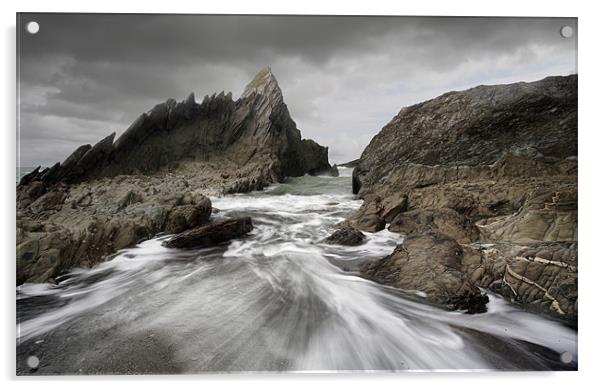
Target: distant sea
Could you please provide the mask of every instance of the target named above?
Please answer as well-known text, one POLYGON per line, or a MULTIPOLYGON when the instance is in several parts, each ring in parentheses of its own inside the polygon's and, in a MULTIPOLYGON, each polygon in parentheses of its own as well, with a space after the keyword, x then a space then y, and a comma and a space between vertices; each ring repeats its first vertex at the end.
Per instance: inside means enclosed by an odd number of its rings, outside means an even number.
MULTIPOLYGON (((34 170, 35 170, 36 167, 17 167, 16 170, 16 181, 17 183, 20 181, 23 176, 29 173, 34 170)), ((42 166, 41 171, 43 168, 42 166)))

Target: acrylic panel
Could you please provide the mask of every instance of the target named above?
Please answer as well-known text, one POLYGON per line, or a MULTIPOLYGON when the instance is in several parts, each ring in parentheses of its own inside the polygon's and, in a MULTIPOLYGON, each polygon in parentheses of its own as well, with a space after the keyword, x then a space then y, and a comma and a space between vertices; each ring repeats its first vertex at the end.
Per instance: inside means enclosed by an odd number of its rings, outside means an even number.
POLYGON ((577 108, 577 18, 115 14, 21 13, 17 15, 18 124, 16 282, 17 335, 16 366, 18 375, 167 374, 282 372, 383 372, 461 370, 574 370, 578 369, 577 108))

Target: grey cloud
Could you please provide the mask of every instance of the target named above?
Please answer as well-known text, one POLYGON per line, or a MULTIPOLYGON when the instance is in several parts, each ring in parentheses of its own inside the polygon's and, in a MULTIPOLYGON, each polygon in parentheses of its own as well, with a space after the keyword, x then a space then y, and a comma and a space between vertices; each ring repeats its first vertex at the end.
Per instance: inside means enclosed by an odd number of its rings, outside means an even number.
POLYGON ((549 75, 575 72, 576 39, 562 39, 557 31, 564 24, 576 25, 576 19, 501 18, 314 17, 281 16, 21 14, 20 21, 37 20, 42 28, 37 35, 20 34, 20 62, 22 165, 48 164, 61 159, 80 143, 93 143, 112 131, 122 132, 141 112, 170 97, 182 99, 192 90, 200 100, 203 95, 226 90, 238 95, 259 68, 270 64, 279 81, 292 114, 303 134, 329 146, 331 158, 337 162, 356 158, 371 138, 403 106, 433 97, 450 89, 461 89, 484 83, 531 80, 549 75))

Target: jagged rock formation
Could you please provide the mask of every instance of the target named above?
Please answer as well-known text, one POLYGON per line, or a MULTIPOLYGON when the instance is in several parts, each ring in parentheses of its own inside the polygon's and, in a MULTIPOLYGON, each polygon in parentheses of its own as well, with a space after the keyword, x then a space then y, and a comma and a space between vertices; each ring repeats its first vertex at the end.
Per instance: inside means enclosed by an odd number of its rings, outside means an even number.
POLYGON ((85 145, 78 148, 63 162, 43 170, 37 169, 22 178, 17 188, 17 283, 47 281, 74 266, 91 266, 113 252, 161 232, 177 233, 205 224, 211 215, 211 204, 207 195, 257 190, 290 176, 329 172, 328 149, 311 140, 303 139, 284 102, 281 90, 270 68, 266 67, 260 71, 238 100, 233 100, 231 93, 206 96, 199 105, 192 94, 181 103, 170 99, 141 115, 116 141, 114 132, 93 146, 85 145))
MULTIPOLYGON (((186 100, 178 103, 172 99, 158 105, 135 120, 116 141, 114 132, 93 146, 84 145, 75 150, 65 161, 42 171, 36 170, 21 179, 19 189, 38 181, 46 186, 58 183, 71 184, 102 177, 113 177, 117 175, 155 172, 163 168, 173 168, 186 161, 215 162, 219 164, 226 160, 236 168, 254 166, 256 171, 246 177, 252 181, 249 185, 231 182, 232 191, 250 191, 280 180, 287 176, 297 176, 322 172, 331 168, 328 162, 328 149, 311 140, 303 139, 283 100, 282 92, 270 68, 266 67, 260 71, 238 100, 233 101, 231 93, 206 96, 201 104, 196 104, 194 94, 190 94, 186 100)), ((236 173, 229 165, 222 169, 227 173, 236 173)))
MULTIPOLYGON (((463 248, 462 272, 474 285, 493 289, 529 309, 549 313, 573 321, 577 315, 577 75, 563 77, 549 77, 538 82, 476 87, 462 92, 450 92, 431 100, 402 109, 373 139, 364 151, 353 173, 353 191, 364 199, 364 205, 347 223, 366 231, 377 231, 389 224, 389 229, 409 237, 423 234, 440 234, 457 242, 463 248), (540 254, 525 255, 526 251, 540 254)), ((384 261, 365 271, 368 276, 375 274, 375 267, 381 267, 380 275, 393 270, 391 261, 384 261)))

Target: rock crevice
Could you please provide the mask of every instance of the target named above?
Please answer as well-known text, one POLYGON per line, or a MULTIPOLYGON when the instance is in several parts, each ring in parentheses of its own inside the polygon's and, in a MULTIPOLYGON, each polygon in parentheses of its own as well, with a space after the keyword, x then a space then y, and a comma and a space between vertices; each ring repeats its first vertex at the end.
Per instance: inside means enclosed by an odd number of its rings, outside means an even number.
MULTIPOLYGON (((38 168, 22 178, 17 188, 17 283, 48 281, 73 267, 94 265, 116 251, 160 233, 179 233, 206 225, 211 215, 211 203, 208 196, 259 190, 286 177, 329 172, 328 149, 311 140, 303 139, 284 102, 282 92, 270 68, 264 68, 255 77, 238 100, 233 100, 231 93, 214 94, 197 103, 193 93, 180 103, 171 98, 138 117, 115 141, 115 132, 93 145, 82 145, 62 162, 45 169, 38 168)), ((235 223, 225 225, 218 234, 213 229, 206 241, 217 242, 229 234, 224 230, 238 228, 235 223)))
MULTIPOLYGON (((438 248, 425 241, 419 246, 417 236, 441 235, 462 245, 463 253, 458 269, 458 280, 466 280, 475 287, 490 288, 528 309, 576 321, 577 311, 577 76, 549 77, 538 82, 476 87, 463 92, 450 92, 431 100, 402 109, 372 140, 362 154, 353 171, 353 189, 364 201, 362 208, 345 223, 365 231, 376 231, 388 224, 390 230, 406 236, 404 245, 411 244, 414 252, 428 248, 439 256, 438 248), (535 251, 539 260, 519 260, 525 251, 535 251)), ((426 281, 414 281, 403 273, 413 267, 413 261, 395 262, 390 259, 400 257, 394 253, 391 258, 366 267, 364 274, 372 279, 378 273, 381 280, 412 289, 429 288, 432 301, 442 302, 444 295, 426 281)), ((450 276, 440 268, 435 278, 445 279, 450 276)))

